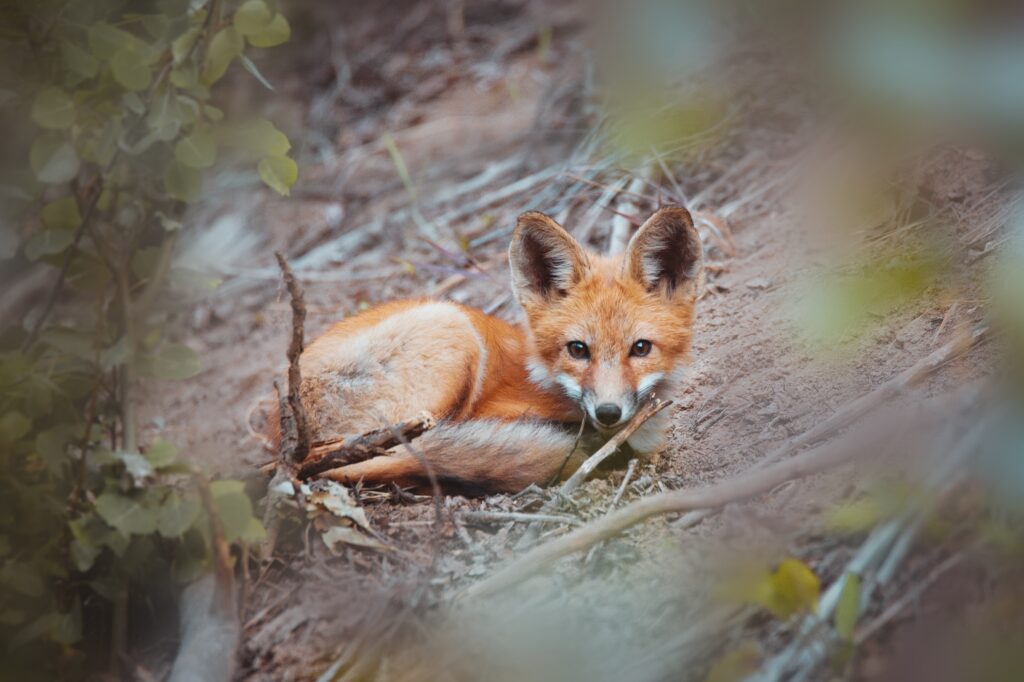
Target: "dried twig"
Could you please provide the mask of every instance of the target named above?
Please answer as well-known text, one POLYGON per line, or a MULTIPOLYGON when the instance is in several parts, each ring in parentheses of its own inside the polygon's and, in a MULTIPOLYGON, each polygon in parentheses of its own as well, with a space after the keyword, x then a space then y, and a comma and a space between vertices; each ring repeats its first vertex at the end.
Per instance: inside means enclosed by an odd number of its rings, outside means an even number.
POLYGON ((767 492, 784 482, 818 472, 843 462, 852 454, 845 448, 821 446, 782 462, 757 470, 753 470, 721 482, 700 488, 666 492, 636 501, 617 511, 559 538, 530 550, 487 579, 468 588, 462 593, 462 597, 478 597, 495 593, 517 584, 549 566, 562 557, 584 550, 654 516, 707 508, 713 508, 748 499, 767 492))
MULTIPOLYGON (((300 463, 307 455, 311 441, 308 420, 300 396, 301 379, 300 358, 304 348, 304 326, 306 311, 302 289, 295 277, 284 255, 280 252, 274 252, 291 299, 292 313, 292 333, 287 355, 289 361, 287 402, 294 419, 296 437, 293 449, 286 449, 284 440, 282 437, 282 456, 287 455, 286 459, 300 463)), ((282 410, 282 423, 284 418, 282 410)))
POLYGON ((599 450, 589 457, 563 485, 559 492, 561 496, 566 497, 572 494, 603 461, 615 453, 622 444, 638 429, 648 420, 673 403, 669 400, 665 401, 653 399, 638 410, 630 422, 620 431, 611 437, 599 450))
POLYGON ((518 522, 557 523, 575 525, 580 525, 579 521, 572 516, 559 514, 515 512, 478 510, 458 512, 457 516, 460 520, 486 522, 506 522, 510 521, 518 522))
POLYGON ((634 196, 640 195, 647 181, 653 173, 653 164, 647 161, 641 170, 630 183, 613 210, 615 215, 612 221, 612 225, 607 252, 611 256, 619 255, 624 252, 631 236, 631 221, 627 216, 637 214, 640 208, 634 196))
POLYGON ((430 414, 425 413, 418 417, 353 437, 334 439, 313 444, 306 459, 301 464, 298 471, 299 478, 306 479, 326 472, 330 470, 386 454, 389 449, 418 437, 434 426, 434 419, 430 414))
MULTIPOLYGON (((672 403, 653 399, 644 405, 624 428, 609 439, 601 448, 588 458, 541 509, 541 513, 548 513, 557 509, 562 501, 569 497, 603 461, 615 453, 622 444, 642 425, 649 419, 672 403)), ((523 548, 533 543, 537 539, 538 526, 530 526, 516 544, 516 548, 523 548)), ((584 418, 578 436, 567 458, 576 449, 585 424, 584 418)))
POLYGON ((961 563, 967 554, 960 552, 952 555, 932 569, 929 573, 903 593, 900 597, 891 604, 877 617, 856 632, 854 640, 856 646, 860 646, 869 639, 879 630, 896 618, 914 602, 937 580, 950 570, 961 563))

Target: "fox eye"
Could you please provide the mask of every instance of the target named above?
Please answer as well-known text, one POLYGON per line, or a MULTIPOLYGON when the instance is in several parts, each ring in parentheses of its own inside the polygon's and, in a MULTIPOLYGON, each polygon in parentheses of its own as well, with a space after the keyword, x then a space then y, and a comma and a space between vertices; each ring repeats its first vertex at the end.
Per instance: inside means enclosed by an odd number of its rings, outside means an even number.
POLYGON ((568 352, 571 357, 575 359, 588 359, 590 356, 588 345, 581 341, 575 340, 569 342, 566 346, 568 352))
POLYGON ((644 339, 640 339, 633 344, 630 351, 630 355, 633 357, 643 357, 649 354, 653 345, 651 341, 644 339))

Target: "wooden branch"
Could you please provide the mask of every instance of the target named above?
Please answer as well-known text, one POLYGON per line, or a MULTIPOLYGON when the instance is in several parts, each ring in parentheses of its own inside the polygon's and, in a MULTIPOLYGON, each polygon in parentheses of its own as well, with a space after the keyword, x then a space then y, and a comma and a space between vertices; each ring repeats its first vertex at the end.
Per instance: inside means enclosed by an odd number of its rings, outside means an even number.
POLYGON ((389 449, 418 437, 435 425, 433 417, 425 412, 421 416, 357 436, 329 440, 313 444, 306 459, 300 465, 297 476, 301 479, 307 479, 332 469, 367 460, 375 456, 386 455, 389 449))
POLYGON ((620 195, 618 203, 612 211, 615 215, 612 220, 612 224, 607 251, 608 256, 617 256, 624 252, 633 232, 631 222, 627 216, 637 214, 640 209, 638 201, 634 197, 639 196, 653 173, 653 163, 647 160, 642 167, 633 178, 625 191, 620 195))
POLYGON ((613 455, 626 440, 649 419, 672 404, 672 400, 662 401, 655 398, 641 407, 626 426, 620 431, 613 435, 603 446, 586 460, 561 487, 560 494, 565 497, 571 495, 604 460, 613 455))
POLYGON ((301 379, 300 358, 304 348, 304 326, 306 310, 302 289, 295 277, 285 257, 281 252, 274 252, 291 298, 292 316, 292 334, 287 353, 289 362, 287 402, 294 419, 296 436, 294 449, 286 450, 282 438, 282 450, 290 461, 302 462, 309 450, 311 441, 308 420, 300 396, 301 379))
POLYGON ((518 522, 557 523, 573 525, 580 525, 580 521, 572 516, 556 514, 494 511, 480 510, 458 512, 457 516, 460 520, 486 522, 518 522))
MULTIPOLYGON (((294 416, 287 399, 287 393, 282 391, 279 383, 276 379, 273 383, 278 402, 278 410, 280 437, 279 460, 283 462, 286 470, 293 470, 296 465, 292 455, 296 452, 298 439, 294 416)), ((278 467, 278 462, 276 461, 264 468, 266 473, 273 473, 278 467)))
MULTIPOLYGON (((690 511, 696 509, 713 508, 748 499, 766 493, 784 482, 812 474, 844 462, 850 454, 849 449, 824 446, 805 452, 785 461, 737 476, 706 487, 661 493, 632 503, 598 520, 543 545, 537 546, 488 578, 466 589, 460 597, 480 597, 496 593, 521 582, 565 556, 588 549, 595 544, 613 537, 653 516, 690 511)), ((854 448, 853 453, 862 451, 854 448)))

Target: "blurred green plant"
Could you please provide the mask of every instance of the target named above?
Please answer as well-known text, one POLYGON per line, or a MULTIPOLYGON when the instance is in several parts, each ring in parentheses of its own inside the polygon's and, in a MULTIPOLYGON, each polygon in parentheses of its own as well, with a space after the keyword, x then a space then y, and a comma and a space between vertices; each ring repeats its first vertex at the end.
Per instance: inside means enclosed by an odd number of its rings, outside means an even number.
POLYGON ((161 439, 143 445, 137 432, 135 391, 142 379, 185 379, 202 371, 198 354, 169 337, 167 324, 195 292, 211 288, 208 276, 173 264, 186 204, 201 198, 206 173, 226 159, 254 164, 265 184, 285 195, 298 176, 287 137, 266 120, 230 120, 214 105, 213 88, 235 63, 266 84, 246 50, 280 45, 290 37, 289 25, 272 0, 247 0, 239 5, 218 0, 158 0, 142 3, 95 0, 11 0, 0 11, 0 113, 18 126, 5 144, 1 202, 0 259, 15 273, 43 264, 52 268, 54 283, 17 324, 8 325, 0 337, 0 533, 0 676, 52 678, 110 651, 116 664, 125 647, 129 607, 148 583, 171 577, 187 582, 205 571, 211 560, 210 515, 218 515, 229 543, 257 543, 264 533, 240 482, 220 481, 211 484, 212 505, 202 505, 192 469, 180 460, 176 446, 161 439), (62 305, 59 325, 52 316, 58 300, 74 304, 62 305))

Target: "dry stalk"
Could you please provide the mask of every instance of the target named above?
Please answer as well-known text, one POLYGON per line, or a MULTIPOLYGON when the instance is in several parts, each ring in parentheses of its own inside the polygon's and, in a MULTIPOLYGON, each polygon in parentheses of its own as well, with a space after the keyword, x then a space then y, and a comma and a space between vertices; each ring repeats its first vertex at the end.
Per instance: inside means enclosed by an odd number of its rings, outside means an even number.
POLYGON ((562 486, 559 492, 560 496, 567 497, 572 494, 601 463, 616 452, 627 439, 648 420, 672 404, 672 400, 664 401, 653 399, 638 410, 630 422, 620 431, 614 435, 596 452, 587 459, 562 486))
POLYGON ((414 439, 433 427, 435 422, 431 415, 425 413, 420 416, 357 436, 313 443, 307 457, 298 468, 298 478, 305 479, 319 475, 334 469, 382 455, 386 455, 389 449, 414 439))
MULTIPOLYGON (((287 402, 294 420, 295 434, 294 445, 290 439, 286 442, 284 437, 286 432, 282 429, 282 458, 292 462, 301 462, 306 456, 309 450, 311 441, 308 420, 300 396, 301 379, 300 358, 304 348, 304 326, 306 310, 302 289, 295 277, 284 255, 280 252, 274 252, 291 299, 292 315, 292 334, 287 353, 289 362, 287 402)), ((284 424, 284 411, 282 410, 282 427, 284 424)))

